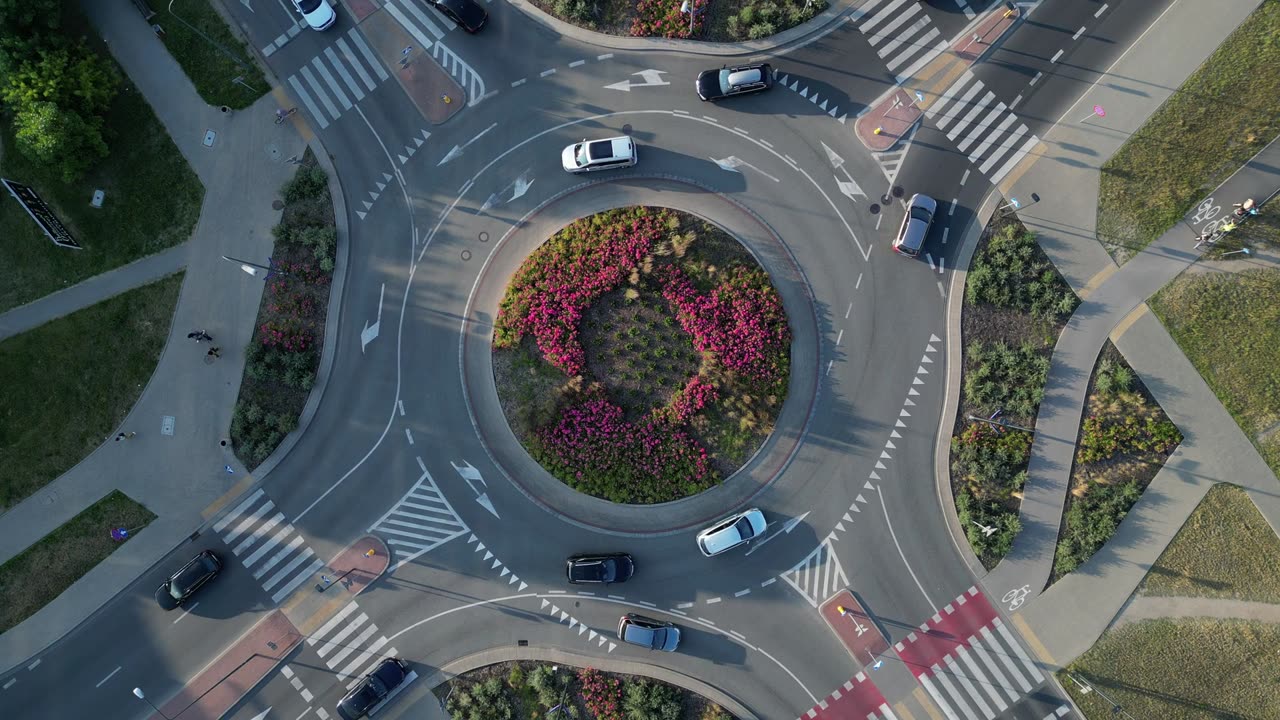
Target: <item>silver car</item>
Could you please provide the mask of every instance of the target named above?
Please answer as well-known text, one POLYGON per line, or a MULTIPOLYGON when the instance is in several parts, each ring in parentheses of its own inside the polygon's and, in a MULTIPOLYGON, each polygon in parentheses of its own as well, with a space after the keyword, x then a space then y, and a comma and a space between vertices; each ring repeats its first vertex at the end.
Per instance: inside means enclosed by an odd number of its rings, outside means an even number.
POLYGON ((936 211, 937 205, 936 201, 929 196, 917 193, 911 197, 907 207, 907 211, 899 231, 893 243, 893 249, 898 253, 913 257, 918 256, 924 243, 936 211))
POLYGON ((705 556, 711 557, 732 549, 762 535, 767 527, 767 522, 762 512, 756 507, 723 519, 699 533, 697 537, 698 547, 705 556))
POLYGON ((636 145, 631 138, 623 136, 593 141, 585 141, 567 146, 562 152, 562 168, 572 173, 578 173, 634 166, 637 162, 636 145))

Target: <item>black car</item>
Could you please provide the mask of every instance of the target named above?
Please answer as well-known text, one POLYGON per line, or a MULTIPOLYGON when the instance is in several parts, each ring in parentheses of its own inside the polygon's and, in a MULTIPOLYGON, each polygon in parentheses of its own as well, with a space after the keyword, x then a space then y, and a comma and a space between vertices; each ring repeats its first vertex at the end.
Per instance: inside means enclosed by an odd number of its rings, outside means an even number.
POLYGON ((220 560, 211 550, 204 550, 166 580, 155 592, 155 600, 164 610, 171 610, 180 606, 190 599, 198 589, 217 576, 223 566, 220 560))
POLYGON ((337 707, 338 714, 346 720, 357 720, 363 717, 376 705, 386 699, 389 694, 404 682, 409 672, 408 664, 398 658, 384 658, 374 670, 363 678, 340 702, 337 707))
POLYGON ((696 84, 697 95, 704 101, 713 100, 767 90, 773 86, 775 79, 775 74, 771 65, 767 63, 732 67, 703 71, 698 77, 696 84))
POLYGON ((458 25, 470 33, 477 33, 486 23, 488 18, 486 10, 473 0, 428 0, 435 8, 450 18, 458 25))
POLYGON ((612 553, 596 555, 576 555, 568 558, 566 571, 568 582, 573 584, 588 583, 618 583, 627 581, 634 573, 634 562, 631 556, 625 553, 612 553))
POLYGON ((653 619, 633 613, 629 613, 621 617, 617 636, 624 642, 642 647, 670 652, 676 651, 680 638, 680 630, 674 624, 653 619))

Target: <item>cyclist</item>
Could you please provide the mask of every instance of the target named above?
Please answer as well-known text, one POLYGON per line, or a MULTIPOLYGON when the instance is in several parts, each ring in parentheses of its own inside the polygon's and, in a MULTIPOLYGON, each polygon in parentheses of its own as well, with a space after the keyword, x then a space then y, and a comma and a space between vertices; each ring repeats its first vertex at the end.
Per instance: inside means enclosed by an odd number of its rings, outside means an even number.
POLYGON ((1234 204, 1233 216, 1243 219, 1247 217, 1256 216, 1259 212, 1254 200, 1250 198, 1241 203, 1234 204))

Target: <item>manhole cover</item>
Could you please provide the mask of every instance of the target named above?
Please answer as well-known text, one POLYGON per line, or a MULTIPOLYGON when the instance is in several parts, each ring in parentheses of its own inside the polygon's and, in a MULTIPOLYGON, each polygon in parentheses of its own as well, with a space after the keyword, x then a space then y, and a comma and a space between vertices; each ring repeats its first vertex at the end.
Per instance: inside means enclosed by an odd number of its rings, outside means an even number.
POLYGON ((461 258, 465 261, 469 261, 472 255, 469 250, 463 250, 461 253, 461 258))
POLYGON ((488 242, 490 236, 488 232, 483 231, 478 234, 478 239, 482 242, 488 242))
POLYGON ((283 209, 284 205, 282 200, 277 199, 272 202, 273 209, 278 211, 283 209))

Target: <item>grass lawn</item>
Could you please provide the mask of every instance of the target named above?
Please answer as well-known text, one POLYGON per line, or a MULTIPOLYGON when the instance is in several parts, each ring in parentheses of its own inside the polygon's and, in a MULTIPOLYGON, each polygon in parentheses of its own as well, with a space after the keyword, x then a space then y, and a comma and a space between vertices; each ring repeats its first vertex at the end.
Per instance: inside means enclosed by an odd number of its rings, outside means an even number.
POLYGON ((1148 303, 1223 404, 1258 449, 1273 471, 1280 475, 1280 365, 1277 349, 1280 345, 1280 270, 1254 269, 1228 273, 1184 274, 1159 291, 1148 303))
POLYGON ((0 387, 4 388, 4 402, 0 404, 0 503, 7 510, 75 465, 101 444, 135 404, 156 365, 167 336, 183 275, 178 273, 0 342, 0 387))
POLYGON ((111 154, 78 182, 64 184, 58 174, 28 160, 14 149, 13 129, 8 119, 0 118, 0 141, 5 149, 0 160, 0 176, 33 186, 77 239, 83 250, 59 249, 44 236, 22 207, 4 192, 0 200, 0 277, 0 312, 19 306, 104 272, 186 241, 195 229, 205 190, 142 96, 123 75, 122 88, 106 118, 106 137, 111 154), (94 189, 104 189, 106 201, 100 210, 89 206, 94 189))
POLYGON ((114 551, 120 545, 109 536, 112 529, 122 527, 129 530, 131 536, 155 519, 155 515, 119 491, 114 491, 36 543, 0 566, 0 633, 10 629, 37 612, 114 551))
POLYGON ((1150 570, 1139 588, 1141 594, 1154 596, 1200 596, 1280 604, 1280 540, 1245 492, 1236 486, 1224 483, 1212 488, 1150 570))
MULTIPOLYGON (((149 21, 164 28, 163 41, 170 53, 183 69, 202 98, 212 106, 226 105, 235 109, 247 108, 269 90, 269 86, 254 57, 207 0, 174 0, 171 11, 168 0, 148 0, 148 4, 157 14, 149 21), (193 31, 188 24, 198 29, 205 37, 193 31)), ((293 15, 293 7, 287 9, 293 15)))
MULTIPOLYGON (((1280 0, 1267 0, 1226 39, 1208 59, 1103 166, 1099 195, 1097 235, 1118 262, 1123 262, 1175 224, 1202 199, 1280 132, 1280 73, 1273 72, 1280 62, 1280 0)), ((1221 198, 1228 205, 1237 199, 1221 198)))
POLYGON ((1229 718, 1235 720, 1274 720, 1280 707, 1280 652, 1280 626, 1253 621, 1196 619, 1157 619, 1124 625, 1107 631, 1094 646, 1057 677, 1089 719, 1114 718, 1111 704, 1094 692, 1083 694, 1067 672, 1080 677, 1120 706, 1133 718, 1172 720, 1201 720, 1207 718, 1229 718))

